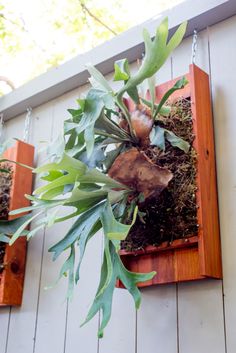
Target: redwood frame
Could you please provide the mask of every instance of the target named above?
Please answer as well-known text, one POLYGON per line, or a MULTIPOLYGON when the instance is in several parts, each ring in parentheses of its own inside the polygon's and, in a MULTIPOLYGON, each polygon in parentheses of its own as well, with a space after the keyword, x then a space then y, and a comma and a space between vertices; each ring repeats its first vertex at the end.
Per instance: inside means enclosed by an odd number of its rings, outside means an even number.
MULTIPOLYGON (((183 239, 174 240, 171 244, 166 242, 157 247, 149 246, 144 250, 134 252, 120 251, 120 255, 123 262, 127 269, 136 272, 143 272, 156 271, 157 273, 152 280, 139 284, 139 287, 144 287, 159 284, 198 280, 208 278, 222 279, 221 250, 219 224, 217 192, 215 160, 214 139, 213 123, 209 82, 209 78, 208 74, 192 63, 189 68, 189 72, 185 76, 189 82, 183 90, 174 92, 170 99, 173 101, 179 97, 190 98, 191 104, 193 123, 193 128, 195 136, 194 145, 197 152, 197 190, 196 197, 198 208, 197 215, 199 227, 198 235, 183 239)), ((159 102, 166 91, 173 86, 180 77, 160 85, 156 89, 157 102, 159 102)), ((118 281, 116 286, 123 288, 122 282, 118 281)), ((133 108, 130 102, 129 110, 133 108)))
MULTIPOLYGON (((4 306, 8 305, 19 306, 22 302, 25 269, 27 245, 26 237, 21 237, 11 246, 7 245, 4 258, 4 263, 6 266, 0 276, 0 306, 4 306)), ((10 211, 15 209, 27 206, 31 203, 29 200, 25 198, 24 194, 31 194, 32 190, 32 171, 18 164, 12 163, 13 174, 10 195, 10 200, 9 209, 10 211)), ((21 141, 17 140, 14 146, 8 149, 4 154, 4 158, 30 166, 33 166, 34 152, 34 147, 31 145, 21 141)), ((12 219, 17 216, 9 216, 8 219, 12 219)))

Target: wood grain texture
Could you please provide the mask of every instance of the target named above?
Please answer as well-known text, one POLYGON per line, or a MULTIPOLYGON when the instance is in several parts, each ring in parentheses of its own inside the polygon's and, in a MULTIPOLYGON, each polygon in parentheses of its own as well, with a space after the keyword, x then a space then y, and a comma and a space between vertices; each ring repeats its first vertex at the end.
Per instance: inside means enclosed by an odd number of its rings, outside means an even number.
MULTIPOLYGON (((138 272, 150 272, 154 270, 157 272, 153 279, 139 284, 139 287, 145 287, 156 284, 172 283, 187 280, 185 281, 203 278, 200 273, 200 268, 198 252, 198 237, 196 236, 187 239, 181 239, 175 240, 171 245, 167 242, 162 243, 159 247, 149 246, 144 250, 140 250, 135 252, 129 252, 121 251, 121 258, 124 263, 131 271, 138 272)), ((123 286, 120 280, 116 285, 122 288, 123 286)))
POLYGON ((197 177, 198 191, 197 195, 198 199, 197 201, 199 205, 198 212, 199 234, 199 246, 200 272, 205 276, 216 278, 222 278, 221 253, 219 227, 218 202, 216 182, 214 138, 209 80, 209 76, 202 70, 195 65, 190 65, 190 79, 191 103, 193 118, 193 123, 194 131, 196 136, 195 141, 195 146, 198 156, 198 162, 197 166, 198 170, 197 177))
MULTIPOLYGON (((13 246, 7 246, 4 258, 4 263, 6 264, 6 268, 0 276, 0 305, 21 305, 23 291, 26 256, 26 252, 27 246, 25 237, 20 237, 13 246)), ((24 194, 30 194, 32 190, 32 172, 31 170, 17 164, 12 164, 13 174, 10 197, 9 211, 31 204, 25 197, 24 194)), ((21 141, 16 141, 15 145, 7 150, 4 154, 4 158, 31 166, 33 165, 34 152, 34 148, 33 146, 21 141)), ((9 219, 16 218, 13 216, 9 216, 9 219)))

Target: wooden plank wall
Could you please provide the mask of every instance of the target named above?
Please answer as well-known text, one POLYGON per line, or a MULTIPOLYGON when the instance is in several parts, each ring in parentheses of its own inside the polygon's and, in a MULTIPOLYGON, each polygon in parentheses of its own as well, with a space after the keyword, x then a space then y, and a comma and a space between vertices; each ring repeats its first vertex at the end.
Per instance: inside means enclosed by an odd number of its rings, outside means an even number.
MULTIPOLYGON (((149 353, 235 353, 236 349, 236 216, 236 167, 235 162, 236 140, 236 102, 235 95, 236 73, 236 16, 201 32, 198 37, 196 64, 210 73, 213 103, 216 146, 220 217, 223 260, 224 281, 208 281, 173 285, 168 285, 143 289, 143 299, 140 311, 136 313, 131 299, 124 289, 117 289, 114 297, 113 316, 102 340, 98 341, 96 334, 99 317, 97 317, 85 327, 79 328, 94 295, 99 278, 98 268, 101 262, 102 236, 98 235, 90 245, 82 269, 81 284, 76 289, 73 301, 69 303, 65 301, 66 280, 62 281, 52 290, 44 290, 56 279, 63 259, 53 263, 47 251, 48 246, 65 233, 69 223, 39 233, 29 244, 23 303, 22 308, 0 308, 0 353, 149 353)), ((42 141, 51 141, 61 129, 63 121, 67 117, 66 108, 76 106, 75 100, 79 94, 85 91, 87 86, 69 93, 34 110, 30 132, 30 142, 36 146, 38 152, 34 164, 40 164, 45 158, 42 141)), ((187 72, 191 57, 191 38, 184 41, 158 75, 156 82, 160 83, 187 72)), ((11 136, 23 138, 24 115, 7 122, 5 129, 6 138, 11 136)))

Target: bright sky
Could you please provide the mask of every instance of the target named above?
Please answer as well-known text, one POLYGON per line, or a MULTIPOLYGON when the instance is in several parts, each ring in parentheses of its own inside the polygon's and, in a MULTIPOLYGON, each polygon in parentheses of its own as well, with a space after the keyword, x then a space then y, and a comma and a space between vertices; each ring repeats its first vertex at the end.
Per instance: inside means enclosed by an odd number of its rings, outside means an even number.
MULTIPOLYGON (((42 55, 43 50, 56 50, 56 52, 64 52, 69 51, 70 46, 73 45, 70 36, 62 39, 60 31, 53 31, 50 23, 52 15, 55 19, 60 14, 66 4, 66 0, 5 0, 4 5, 11 9, 11 11, 24 19, 25 26, 28 32, 28 38, 24 35, 25 41, 36 41, 38 48, 35 53, 23 51, 15 56, 1 55, 0 60, 0 74, 8 77, 13 80, 16 86, 18 86, 25 82, 32 75, 34 59, 37 60, 37 55, 39 55, 40 47, 42 48, 40 55, 42 55), (52 14, 50 14, 50 6, 53 1, 57 3, 57 10, 52 14)), ((122 6, 122 10, 119 14, 130 23, 130 27, 149 19, 166 9, 174 6, 185 0, 148 0, 142 1, 128 0, 121 0, 122 6)), ((98 0, 95 2, 113 12, 112 2, 107 0, 98 0)), ((85 50, 90 49, 89 45, 85 50)), ((76 52, 79 54, 79 50, 76 52)), ((41 72, 39 67, 39 72, 41 72)))

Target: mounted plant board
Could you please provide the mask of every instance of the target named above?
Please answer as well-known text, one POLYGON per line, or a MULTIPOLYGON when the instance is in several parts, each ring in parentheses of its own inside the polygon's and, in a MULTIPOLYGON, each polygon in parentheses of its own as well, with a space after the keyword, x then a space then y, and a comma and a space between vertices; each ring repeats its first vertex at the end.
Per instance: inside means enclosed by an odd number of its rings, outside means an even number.
MULTIPOLYGON (((26 234, 28 239, 36 235, 39 230, 70 219, 75 219, 69 230, 49 249, 55 261, 62 253, 68 254, 59 272, 59 278, 67 276, 68 280, 67 298, 71 297, 75 286, 80 278, 80 267, 89 241, 102 227, 104 236, 103 258, 99 283, 96 295, 83 325, 100 312, 100 324, 97 335, 101 338, 110 318, 114 291, 117 281, 120 287, 122 282, 132 296, 137 310, 141 302, 141 294, 137 286, 192 280, 209 277, 221 278, 220 246, 215 177, 213 134, 211 116, 209 84, 207 75, 195 66, 191 66, 189 75, 155 88, 155 75, 184 37, 187 23, 182 23, 171 37, 168 30, 168 18, 163 18, 156 30, 156 36, 152 39, 147 30, 143 31, 145 54, 141 65, 133 75, 130 71, 128 60, 124 58, 114 63, 114 81, 123 81, 123 86, 116 92, 102 74, 91 64, 87 65, 91 87, 85 96, 77 98, 77 109, 68 109, 70 116, 65 120, 63 137, 59 136, 48 150, 50 162, 42 165, 34 170, 44 182, 29 198, 31 206, 12 211, 11 216, 30 211, 37 211, 14 230, 14 234, 9 240, 9 245, 26 234), (58 208, 71 207, 71 213, 58 217, 58 208), (151 97, 144 97, 143 92, 147 81, 151 97), (26 230, 33 218, 34 224, 30 231, 26 230)), ((11 233, 7 227, 12 221, 4 225, 1 231, 4 235, 11 233)))
MULTIPOLYGON (((170 96, 169 101, 173 103, 180 97, 189 100, 190 99, 193 125, 193 130, 195 137, 193 144, 197 154, 196 170, 197 168, 196 181, 197 189, 196 194, 198 230, 197 235, 187 237, 163 243, 158 246, 147 246, 144 250, 131 251, 121 250, 120 254, 122 261, 127 269, 133 272, 145 272, 156 271, 156 275, 151 280, 138 284, 139 287, 144 287, 159 284, 198 280, 208 278, 222 279, 221 253, 217 196, 216 174, 215 161, 214 138, 209 81, 209 75, 192 63, 189 69, 189 73, 185 75, 189 83, 180 91, 175 92, 170 96)), ((163 96, 180 78, 176 78, 161 85, 156 88, 156 99, 159 103, 163 96)), ((124 288, 120 279, 117 283, 117 287, 124 288)), ((129 101, 129 110, 133 110, 133 103, 129 101)))
MULTIPOLYGON (((10 305, 17 306, 21 305, 23 290, 27 243, 26 238, 22 236, 23 237, 18 238, 14 244, 10 246, 6 244, 4 247, 2 243, 2 266, 0 274, 0 306, 5 306, 10 305)), ((24 197, 25 194, 30 194, 32 190, 32 171, 24 166, 13 163, 8 164, 8 166, 11 170, 11 181, 9 189, 9 199, 7 208, 9 212, 18 208, 29 206, 30 201, 24 197)), ((6 150, 3 156, 5 159, 20 163, 29 166, 33 166, 34 151, 34 147, 27 143, 17 140, 14 146, 6 150)), ((3 217, 9 220, 20 216, 9 216, 8 214, 3 217)))

